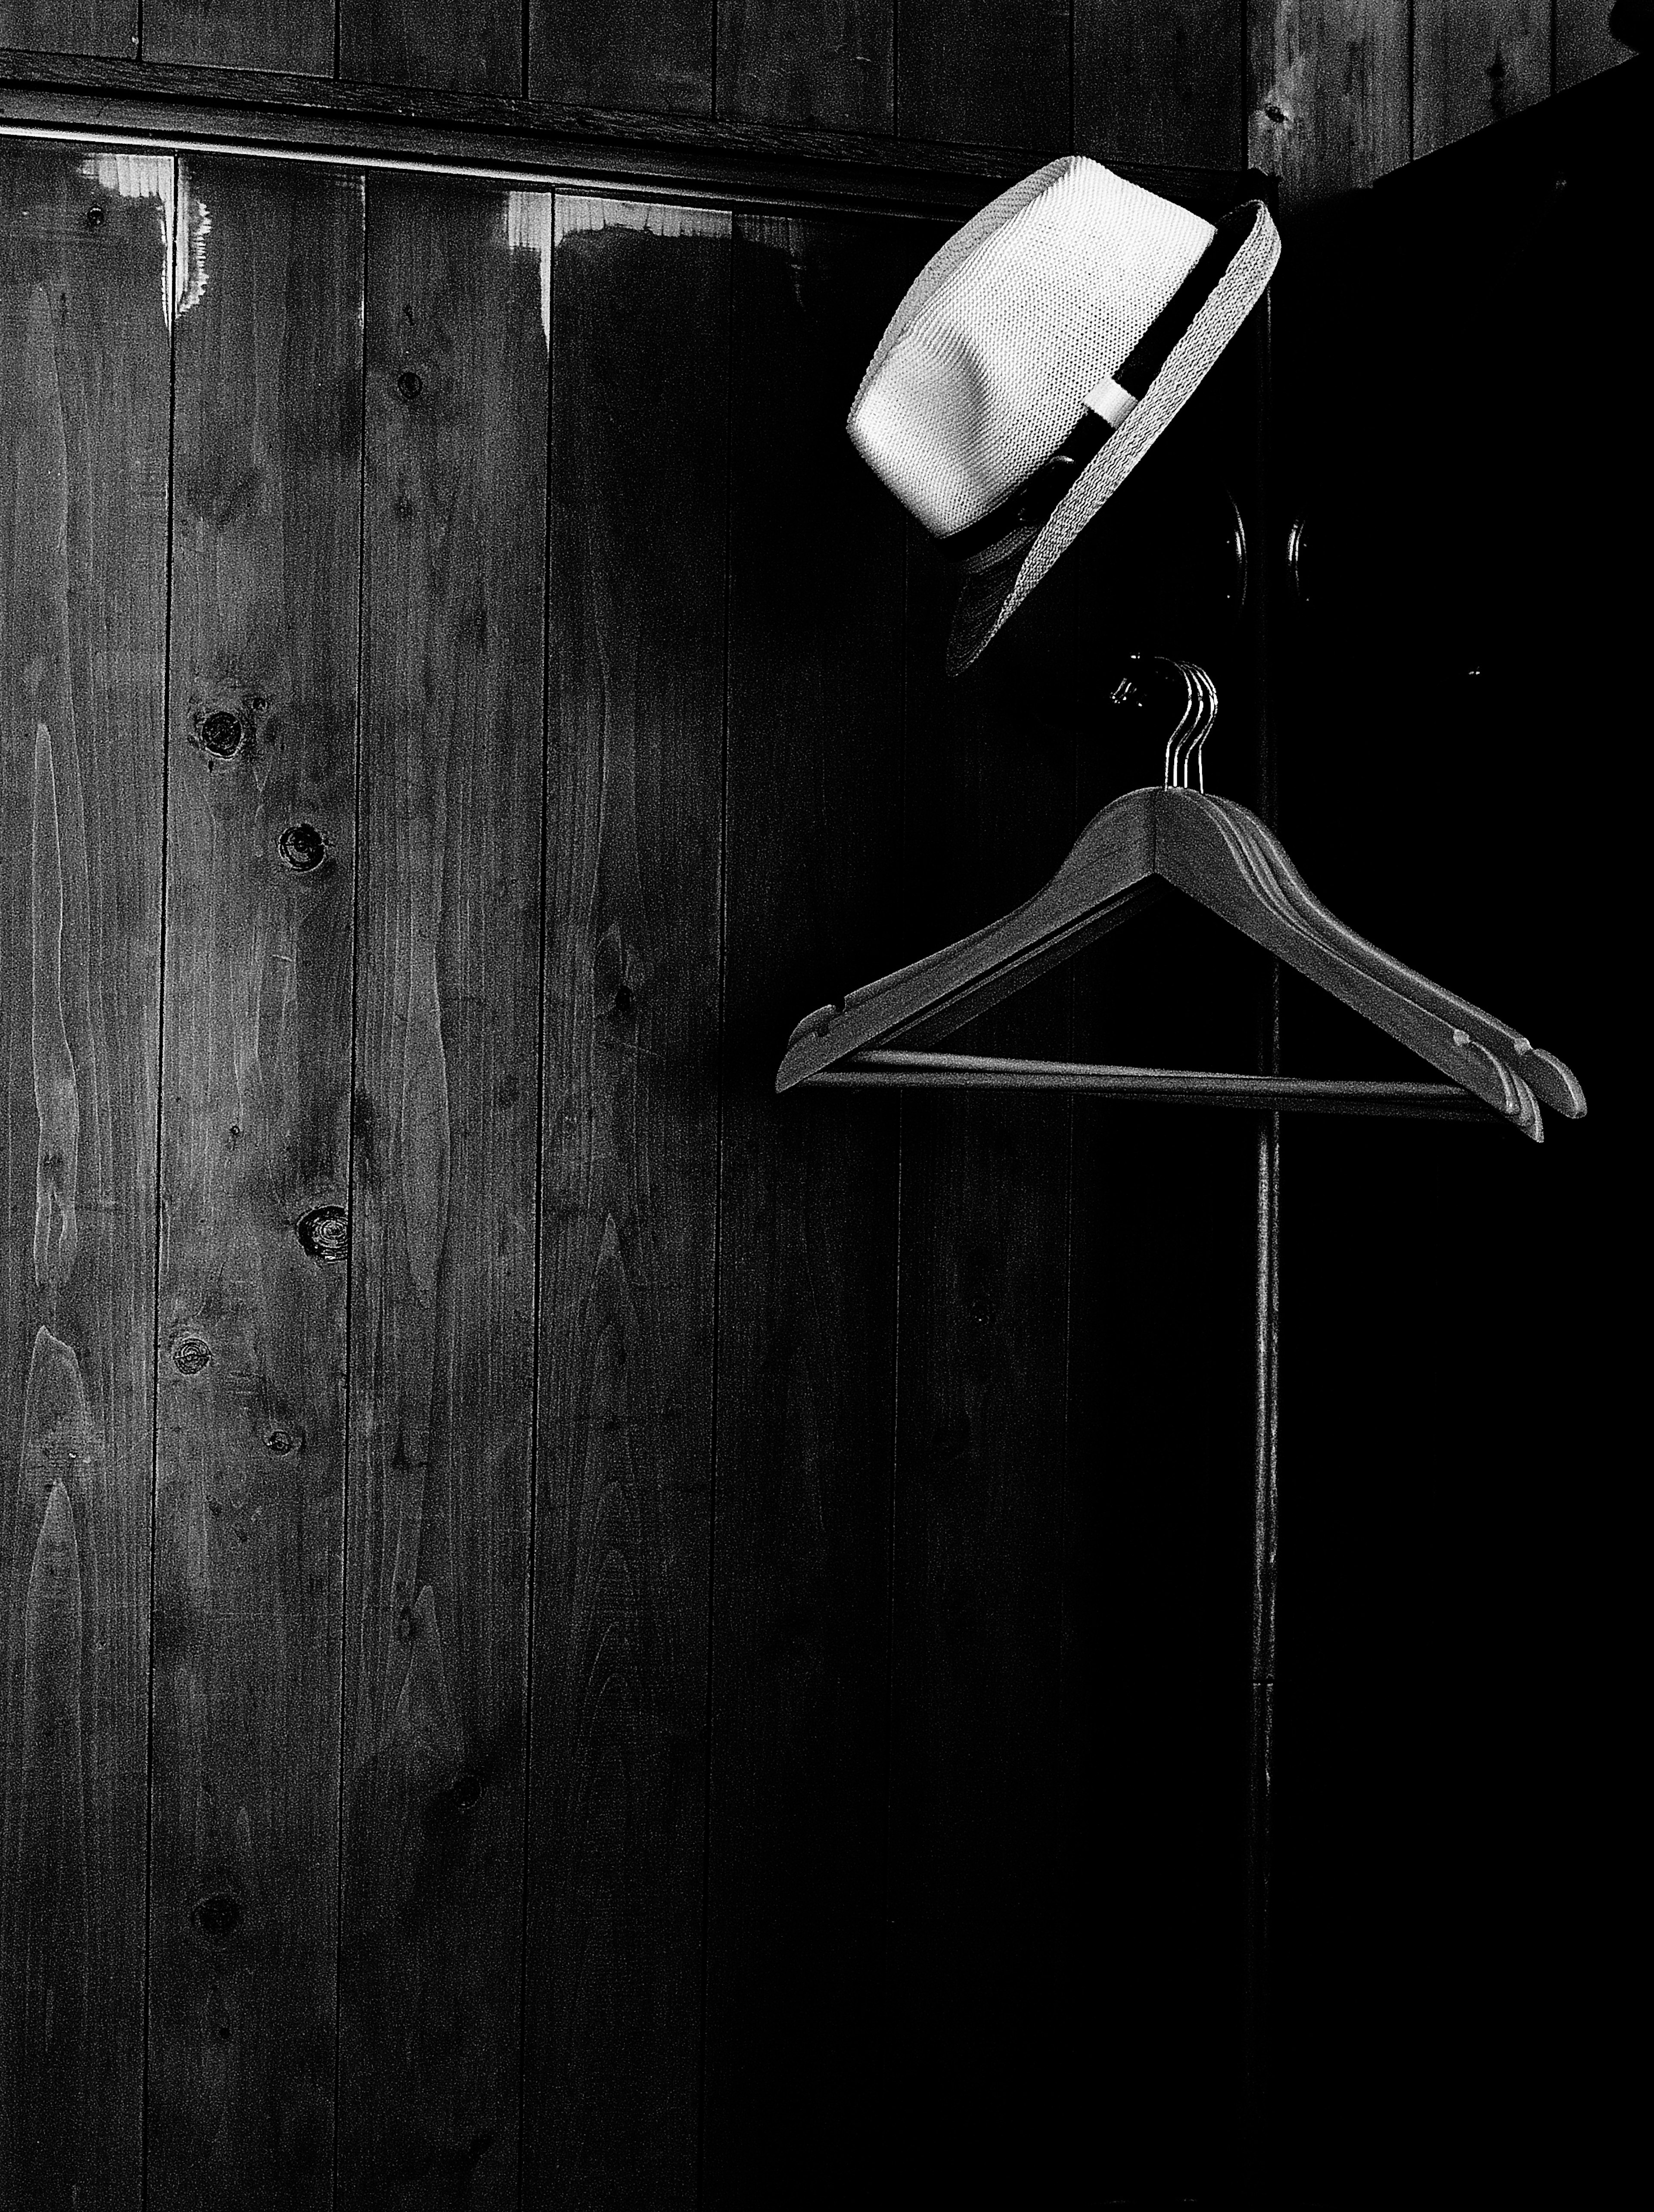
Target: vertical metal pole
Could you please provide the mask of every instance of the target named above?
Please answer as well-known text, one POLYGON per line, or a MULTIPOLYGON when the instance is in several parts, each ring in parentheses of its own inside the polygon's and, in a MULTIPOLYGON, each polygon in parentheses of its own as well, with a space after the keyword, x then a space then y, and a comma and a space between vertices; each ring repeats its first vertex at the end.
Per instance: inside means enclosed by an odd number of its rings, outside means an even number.
MULTIPOLYGON (((1281 1116, 1275 1112, 1258 1118, 1256 1151, 1255 1383, 1245 1914, 1246 1921, 1244 2033, 1244 2160, 1254 2180, 1262 2179, 1269 2166, 1269 1943, 1272 1739, 1274 1709, 1276 1571, 1281 1116)), ((1257 532, 1251 631, 1258 810, 1273 827, 1278 814, 1277 767, 1273 740, 1271 644, 1275 593, 1270 301, 1267 294, 1256 315, 1253 343, 1257 392, 1253 483, 1257 532)), ((1278 963, 1273 966, 1259 1025, 1258 1062, 1264 1073, 1280 1073, 1281 981, 1278 963)))
POLYGON ((1245 2032, 1245 2114, 1248 2163, 1255 2169, 1265 2161, 1269 2063, 1270 1837, 1276 1585, 1280 1139, 1281 1116, 1260 1117, 1257 1149, 1256 1419, 1253 1480, 1250 1718, 1246 1840, 1246 1975, 1245 2032))

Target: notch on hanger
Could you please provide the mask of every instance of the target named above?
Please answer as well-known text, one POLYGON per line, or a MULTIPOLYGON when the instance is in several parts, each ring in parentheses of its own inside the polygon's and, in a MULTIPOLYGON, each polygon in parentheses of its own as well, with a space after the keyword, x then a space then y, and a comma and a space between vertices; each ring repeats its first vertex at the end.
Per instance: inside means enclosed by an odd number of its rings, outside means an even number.
MULTIPOLYGON (((1216 690, 1203 669, 1183 661, 1167 663, 1183 690, 1183 710, 1166 746, 1164 784, 1124 793, 1095 816, 1045 888, 998 922, 807 1016, 793 1030, 775 1082, 778 1091, 808 1086, 1029 1089, 1239 1106, 1457 1118, 1492 1114, 1542 1142, 1540 1101, 1571 1119, 1584 1115, 1584 1094, 1569 1069, 1516 1030, 1372 946, 1315 900, 1273 833, 1243 805, 1205 793, 1202 754, 1217 712, 1216 690), (939 1053, 928 1048, 1142 910, 1169 886, 1184 893, 1409 1048, 1448 1080, 1445 1083, 1358 1081, 1142 1068, 939 1053)), ((1127 696, 1136 678, 1128 675, 1114 696, 1127 696)))

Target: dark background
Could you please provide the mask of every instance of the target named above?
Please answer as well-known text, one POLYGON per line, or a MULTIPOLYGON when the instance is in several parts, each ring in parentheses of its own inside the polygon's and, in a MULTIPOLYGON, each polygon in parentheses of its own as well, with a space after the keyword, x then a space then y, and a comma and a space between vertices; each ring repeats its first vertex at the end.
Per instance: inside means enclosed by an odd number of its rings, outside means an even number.
MULTIPOLYGON (((1629 349, 1646 222, 1645 96, 1594 8, 1224 5, 488 11, 155 7, 0 9, 4 114, 94 144, 0 143, 7 398, 0 475, 0 1035, 8 1091, 0 1418, 0 1693, 4 1693, 0 2179, 40 2204, 752 2204, 849 2197, 1322 2203, 1601 2193, 1626 2104, 1612 1999, 1627 1948, 1629 1294, 1641 1241, 1627 1163, 1631 921, 1647 450, 1629 349), (1097 805, 1159 772, 1159 737, 1106 701, 1129 652, 1199 656, 1220 684, 1212 787, 1268 804, 1311 884, 1355 926, 1569 1059, 1592 1103, 1536 1153, 1502 1129, 1020 1101, 772 1097, 773 1066, 800 1012, 998 914, 1046 878, 1097 805), (890 306, 970 197, 1069 144, 1130 163, 1209 212, 1275 175, 1287 252, 1270 301, 1168 438, 966 681, 942 683, 946 575, 850 453, 841 417, 890 306), (552 141, 598 173, 591 193, 361 173, 352 147, 558 165, 552 141), (1273 1180, 1280 1218, 1279 1492, 1257 1486, 1258 1222, 1273 1180), (330 148, 334 170, 165 149, 252 120, 271 139, 330 148), (63 1188, 64 1072, 76 1103, 77 1249, 36 1241, 38 1179, 63 1188), (161 150, 97 154, 98 129, 148 132, 161 150)), ((992 1048, 1246 1068, 1272 1016, 1266 963, 1172 900, 984 1025, 992 1048)), ((1387 1043, 1286 979, 1283 1064, 1302 1073, 1402 1073, 1387 1043)))

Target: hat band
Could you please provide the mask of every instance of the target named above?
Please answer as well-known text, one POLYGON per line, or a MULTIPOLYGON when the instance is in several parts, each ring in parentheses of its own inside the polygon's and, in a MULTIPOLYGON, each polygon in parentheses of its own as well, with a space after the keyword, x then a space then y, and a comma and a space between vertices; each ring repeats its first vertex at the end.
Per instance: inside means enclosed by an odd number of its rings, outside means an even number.
POLYGON ((1084 469, 1143 397, 1255 226, 1259 203, 1249 201, 1223 217, 1198 262, 1127 358, 1088 396, 1085 410, 1057 452, 985 518, 938 541, 944 559, 971 570, 995 564, 1030 544, 1084 469))

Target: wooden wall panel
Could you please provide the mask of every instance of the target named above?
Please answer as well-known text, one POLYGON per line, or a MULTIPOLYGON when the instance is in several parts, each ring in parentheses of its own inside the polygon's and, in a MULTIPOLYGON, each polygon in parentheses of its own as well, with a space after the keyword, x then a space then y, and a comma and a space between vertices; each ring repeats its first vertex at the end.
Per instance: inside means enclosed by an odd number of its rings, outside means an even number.
POLYGON ((1126 0, 1075 0, 1074 23, 1074 145, 1106 160, 1239 167, 1245 159, 1244 131, 1245 11, 1244 0, 1166 0, 1148 10, 1126 0))
POLYGON ((1551 90, 1551 8, 1548 0, 1413 0, 1413 156, 1416 159, 1546 97, 1551 90))
POLYGON ((523 90, 523 13, 519 0, 468 0, 457 8, 446 0, 338 0, 338 75, 346 82, 408 85, 464 93, 516 95, 523 90))
POLYGON ((718 112, 722 117, 887 133, 894 128, 894 0, 840 0, 830 6, 800 4, 800 0, 719 0, 718 27, 718 112))
POLYGON ((0 48, 42 52, 136 58, 139 33, 138 0, 0 0, 0 48))
POLYGON ((1614 38, 1608 27, 1611 9, 1601 0, 1552 0, 1554 89, 1561 91, 1630 58, 1633 50, 1614 38))
POLYGON ((237 68, 327 76, 333 74, 335 44, 335 0, 142 0, 142 59, 149 62, 237 68))
MULTIPOLYGON (((893 1669, 886 2063, 906 2188, 992 2201, 1056 2201, 1063 2196, 1084 2114, 1052 2100, 1054 2047, 1071 2021, 1072 1996, 1062 1971, 1057 1853, 1062 1529, 1068 1375, 1069 1102, 918 1096, 903 1102, 897 1454, 892 1564, 893 1669)), ((954 584, 927 540, 909 530, 905 952, 930 952, 1005 913, 1049 880, 1071 847, 1075 827, 1074 599, 1070 570, 1059 568, 962 681, 942 674, 954 584)), ((948 1048, 1066 1058, 1070 1043, 1070 977, 1061 972, 948 1042, 948 1048)))
POLYGON ((772 2203, 779 2177, 802 2171, 823 2193, 863 2172, 875 2101, 886 1784, 888 1587, 896 1248, 896 1111, 891 1101, 801 1097, 777 1104, 772 1081, 790 1028, 805 1012, 883 968, 900 918, 903 537, 900 516, 843 436, 843 411, 920 249, 871 226, 742 217, 736 227, 724 979, 704 2199, 727 2207, 772 2203))
POLYGON ((171 207, 172 161, 11 144, 0 150, 0 340, 9 368, 0 441, 0 1060, 4 1170, 0 1232, 0 2167, 8 2202, 136 2203, 142 2148, 150 1492, 170 348, 161 210, 171 207))
POLYGON ((594 8, 585 0, 530 0, 528 14, 528 90, 535 98, 556 104, 636 112, 710 115, 712 108, 715 40, 712 0, 623 0, 623 4, 594 8))
POLYGON ((528 1540, 531 1483, 543 725, 543 598, 551 196, 374 177, 369 192, 360 900, 351 1212, 352 1333, 341 1952, 340 2199, 353 2205, 474 2205, 517 2203, 528 1540))
POLYGON ((956 143, 980 143, 1027 147, 1052 155, 1069 143, 1071 124, 1071 27, 1069 0, 909 0, 902 8, 897 95, 898 128, 902 137, 956 143))
POLYGON ((572 198, 559 202, 554 289, 554 514, 549 589, 553 712, 548 851, 539 1436, 524 2095, 524 2167, 558 2205, 693 2206, 697 2191, 706 1807, 707 1610, 716 1273, 720 880, 731 224, 727 213, 572 198))
POLYGON ((345 1274, 328 1229, 348 1190, 363 195, 358 178, 229 160, 180 162, 178 211, 176 427, 173 493, 153 1741, 148 2203, 187 2206, 210 2196, 288 2208, 328 2203, 331 2189, 345 1274))
POLYGON ((1411 94, 1408 11, 1390 0, 1263 0, 1249 15, 1249 146, 1252 165, 1281 179, 1282 205, 1289 212, 1309 201, 1369 183, 1409 160, 1411 94))

